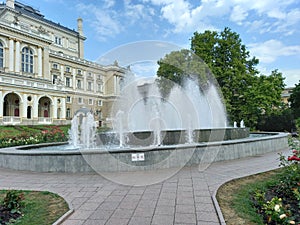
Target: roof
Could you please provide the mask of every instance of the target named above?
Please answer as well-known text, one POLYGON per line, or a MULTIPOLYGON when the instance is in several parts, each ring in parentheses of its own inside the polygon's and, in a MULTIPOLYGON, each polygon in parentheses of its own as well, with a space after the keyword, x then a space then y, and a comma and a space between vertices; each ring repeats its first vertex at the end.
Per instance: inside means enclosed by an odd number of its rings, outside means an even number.
MULTIPOLYGON (((53 22, 53 21, 46 19, 44 15, 38 10, 33 8, 32 6, 26 5, 17 1, 15 1, 14 4, 15 7, 15 11, 19 12, 19 13, 33 18, 46 23, 52 26, 54 26, 60 29, 62 29, 68 32, 70 32, 77 36, 79 33, 73 29, 63 26, 61 24, 53 22)), ((4 4, 1 5, 5 5, 5 2, 4 4)))

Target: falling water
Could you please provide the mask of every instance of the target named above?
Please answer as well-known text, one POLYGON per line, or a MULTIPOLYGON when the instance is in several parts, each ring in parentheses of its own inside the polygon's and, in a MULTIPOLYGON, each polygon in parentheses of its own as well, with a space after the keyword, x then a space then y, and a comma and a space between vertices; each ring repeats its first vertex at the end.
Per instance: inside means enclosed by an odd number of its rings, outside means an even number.
POLYGON ((85 114, 87 115, 79 114, 74 116, 71 122, 71 128, 69 131, 69 136, 70 138, 69 143, 72 147, 77 148, 91 148, 95 147, 96 137, 96 123, 94 120, 93 113, 89 112, 85 114))

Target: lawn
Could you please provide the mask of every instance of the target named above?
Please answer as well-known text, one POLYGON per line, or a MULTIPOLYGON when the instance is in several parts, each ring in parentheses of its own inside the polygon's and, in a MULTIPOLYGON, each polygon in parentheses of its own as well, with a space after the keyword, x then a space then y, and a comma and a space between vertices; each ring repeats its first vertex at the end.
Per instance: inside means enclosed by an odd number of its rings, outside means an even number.
MULTIPOLYGON (((12 191, 22 196, 22 205, 19 210, 21 215, 16 220, 12 219, 11 222, 15 225, 51 225, 56 221, 69 210, 68 205, 63 198, 56 194, 50 192, 42 191, 44 192, 30 191, 12 191)), ((3 189, 0 193, 0 205, 3 205, 4 199, 8 191, 3 189)), ((4 221, 1 221, 2 215, 0 210, 0 225, 5 224, 4 221)), ((10 198, 10 202, 16 202, 15 198, 10 198)))

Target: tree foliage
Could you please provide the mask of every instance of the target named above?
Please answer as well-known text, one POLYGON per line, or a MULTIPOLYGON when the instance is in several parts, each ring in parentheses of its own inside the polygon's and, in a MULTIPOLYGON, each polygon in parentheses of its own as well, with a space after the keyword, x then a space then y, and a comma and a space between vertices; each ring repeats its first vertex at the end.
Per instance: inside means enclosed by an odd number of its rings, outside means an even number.
POLYGON ((209 67, 205 64, 203 60, 196 55, 192 51, 185 49, 178 51, 174 51, 168 54, 162 59, 158 60, 159 67, 156 75, 160 78, 165 78, 159 80, 160 89, 163 97, 167 97, 175 82, 181 86, 182 86, 185 78, 188 77, 195 79, 197 78, 197 82, 199 83, 200 90, 203 90, 207 84, 207 82, 210 78, 211 73, 209 67))
MULTIPOLYGON (((170 53, 158 62, 159 68, 157 73, 158 77, 163 77, 179 84, 181 84, 185 76, 189 76, 190 74, 197 75, 200 81, 200 86, 205 86, 209 77, 211 71, 221 88, 230 122, 244 120, 246 125, 252 128, 256 128, 257 122, 260 116, 268 116, 281 107, 281 93, 284 88, 284 79, 281 73, 277 70, 272 71, 270 75, 264 75, 259 72, 256 67, 260 61, 257 58, 251 57, 249 52, 237 33, 226 27, 222 32, 210 31, 206 31, 202 33, 195 32, 191 40, 191 50, 193 54, 188 50, 184 50, 170 53)), ((169 92, 172 87, 165 85, 161 87, 169 92)), ((298 97, 294 104, 299 109, 300 102, 298 97)))
POLYGON ((300 118, 300 80, 299 82, 292 91, 292 93, 289 99, 290 105, 292 110, 295 117, 296 118, 300 118))

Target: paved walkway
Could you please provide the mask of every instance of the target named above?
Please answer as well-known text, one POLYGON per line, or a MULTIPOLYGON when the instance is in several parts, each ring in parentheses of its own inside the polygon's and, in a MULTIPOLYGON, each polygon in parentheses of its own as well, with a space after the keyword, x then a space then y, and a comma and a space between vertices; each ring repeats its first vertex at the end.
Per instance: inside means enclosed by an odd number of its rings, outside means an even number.
MULTIPOLYGON (((220 224, 217 212, 212 200, 212 197, 220 185, 232 179, 273 169, 278 167, 278 155, 274 152, 263 155, 231 161, 218 162, 211 165, 204 171, 199 170, 198 166, 183 168, 175 175, 163 181, 152 185, 142 186, 132 186, 119 184, 106 179, 99 175, 93 174, 65 174, 24 172, 0 169, 0 189, 20 189, 43 190, 58 193, 68 201, 74 211, 62 225, 75 225, 79 224, 92 225, 110 224, 114 225, 131 224, 143 225, 152 224, 159 225, 178 224, 182 225, 187 224, 212 225, 220 224)), ((144 172, 136 174, 139 176, 144 175, 145 180, 150 179, 152 174, 144 172)), ((125 181, 128 174, 115 173, 113 177, 119 178, 123 175, 125 181)), ((155 171, 156 174, 164 173, 164 171, 155 171)))

